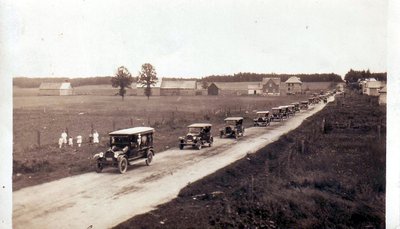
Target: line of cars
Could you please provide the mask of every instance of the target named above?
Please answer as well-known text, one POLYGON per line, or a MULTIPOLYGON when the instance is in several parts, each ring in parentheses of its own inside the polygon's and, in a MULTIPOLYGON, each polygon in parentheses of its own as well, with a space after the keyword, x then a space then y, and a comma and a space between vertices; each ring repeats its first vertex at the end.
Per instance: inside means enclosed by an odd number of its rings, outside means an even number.
MULTIPOLYGON (((135 127, 114 131, 109 134, 109 148, 107 151, 98 153, 94 155, 95 165, 96 172, 100 173, 107 166, 117 167, 120 173, 125 173, 130 163, 139 159, 145 159, 146 165, 150 165, 153 159, 155 152, 153 146, 153 142, 154 128, 148 127, 135 127)), ((323 100, 326 104, 327 98, 330 94, 323 95, 315 95, 307 101, 302 101, 283 106, 276 107, 272 108, 272 112, 268 111, 257 111, 256 117, 253 121, 253 126, 269 126, 274 121, 281 121, 295 115, 296 112, 308 109, 309 105, 318 103, 323 100)), ((186 135, 179 138, 179 149, 183 149, 186 145, 199 150, 205 146, 211 147, 214 141, 214 138, 211 133, 212 124, 208 123, 193 123, 187 127, 188 131, 186 135)), ((225 125, 219 131, 220 138, 229 137, 237 138, 244 136, 245 130, 243 123, 244 117, 228 117, 224 119, 225 125)))

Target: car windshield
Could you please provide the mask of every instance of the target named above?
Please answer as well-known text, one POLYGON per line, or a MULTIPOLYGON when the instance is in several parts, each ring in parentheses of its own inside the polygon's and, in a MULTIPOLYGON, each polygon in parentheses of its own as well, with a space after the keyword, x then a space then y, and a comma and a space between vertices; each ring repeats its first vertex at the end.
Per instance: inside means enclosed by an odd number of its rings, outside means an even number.
POLYGON ((196 134, 200 133, 200 132, 202 128, 200 127, 189 127, 188 130, 189 133, 196 134))
POLYGON ((111 144, 125 144, 129 142, 128 137, 126 136, 112 136, 110 137, 111 141, 111 144))
POLYGON ((278 109, 274 109, 273 112, 275 114, 280 113, 280 110, 278 109))
POLYGON ((226 120, 226 124, 229 125, 236 125, 236 121, 234 120, 226 120))
POLYGON ((260 118, 267 117, 268 114, 266 113, 259 113, 258 115, 257 113, 257 118, 260 118))

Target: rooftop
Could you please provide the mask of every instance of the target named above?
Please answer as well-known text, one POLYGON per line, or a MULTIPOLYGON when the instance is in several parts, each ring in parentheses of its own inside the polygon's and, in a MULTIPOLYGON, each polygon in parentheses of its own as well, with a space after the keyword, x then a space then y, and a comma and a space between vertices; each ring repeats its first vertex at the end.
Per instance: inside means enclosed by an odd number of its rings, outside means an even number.
POLYGON ((210 127, 213 125, 209 123, 194 123, 188 126, 189 127, 210 127))
POLYGON ((139 134, 145 133, 154 132, 154 128, 148 127, 135 127, 131 128, 123 129, 115 131, 114 131, 108 134, 111 135, 124 135, 139 134))

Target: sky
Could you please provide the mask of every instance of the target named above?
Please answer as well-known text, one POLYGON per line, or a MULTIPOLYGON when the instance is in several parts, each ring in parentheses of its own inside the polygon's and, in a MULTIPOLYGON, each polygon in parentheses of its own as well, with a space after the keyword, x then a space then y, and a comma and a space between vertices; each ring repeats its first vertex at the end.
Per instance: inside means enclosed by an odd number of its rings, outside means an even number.
POLYGON ((241 72, 270 73, 336 73, 343 76, 350 68, 358 70, 369 69, 373 72, 386 72, 387 1, 381 0, 290 0, 237 1, 233 0, 209 1, 193 1, 189 0, 175 1, 152 0, 148 1, 101 1, 97 0, 41 1, 20 0, 7 2, 7 19, 13 25, 8 27, 6 41, 12 65, 12 76, 41 77, 81 77, 114 75, 119 66, 126 66, 133 75, 137 74, 143 63, 150 63, 155 67, 159 77, 200 77, 216 74, 231 74, 241 72))
POLYGON ((380 0, 337 0, 333 1, 321 0, 302 0, 290 1, 286 0, 238 1, 231 0, 211 1, 100 1, 96 0, 48 1, 35 1, 8 1, 7 6, 10 10, 7 18, 13 26, 9 28, 7 39, 11 53, 13 76, 42 76, 79 77, 113 75, 120 65, 126 66, 132 74, 136 75, 143 63, 152 63, 160 77, 200 77, 216 74, 231 74, 241 72, 272 73, 335 73, 343 75, 350 69, 369 69, 373 72, 386 72, 386 38, 387 2, 380 0))

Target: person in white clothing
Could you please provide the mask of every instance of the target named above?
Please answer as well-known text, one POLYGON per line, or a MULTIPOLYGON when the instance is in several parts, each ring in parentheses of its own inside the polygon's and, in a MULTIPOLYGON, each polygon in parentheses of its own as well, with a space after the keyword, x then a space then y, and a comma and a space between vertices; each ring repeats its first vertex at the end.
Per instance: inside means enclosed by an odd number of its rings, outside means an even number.
POLYGON ((78 147, 81 147, 82 141, 82 137, 83 136, 79 135, 76 137, 77 141, 76 139, 78 147))
POLYGON ((63 139, 61 136, 58 141, 59 148, 62 148, 63 143, 63 139))
POLYGON ((67 144, 67 136, 68 136, 66 132, 67 131, 63 131, 61 135, 61 137, 63 140, 63 144, 67 144))
POLYGON ((96 143, 94 144, 99 143, 99 135, 97 131, 94 131, 93 136, 93 143, 96 143))

